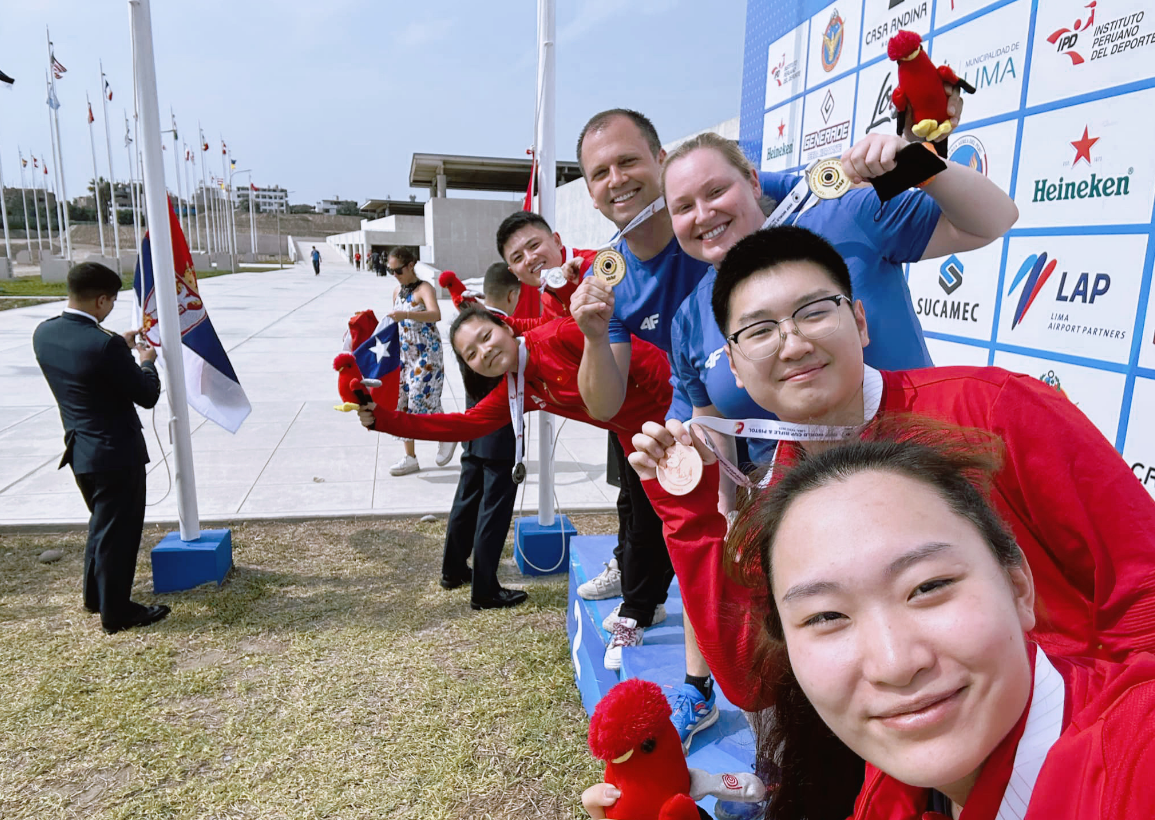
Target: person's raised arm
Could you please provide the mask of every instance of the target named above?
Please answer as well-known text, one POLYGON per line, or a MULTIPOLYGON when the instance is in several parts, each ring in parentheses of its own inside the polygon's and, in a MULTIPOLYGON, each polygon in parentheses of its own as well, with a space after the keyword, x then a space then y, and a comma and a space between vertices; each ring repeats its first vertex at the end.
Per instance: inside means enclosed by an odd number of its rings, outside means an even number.
POLYGON ((462 413, 418 414, 401 412, 382 407, 372 402, 359 408, 358 415, 362 425, 368 429, 408 438, 436 441, 466 441, 476 439, 500 429, 510 422, 507 387, 503 382, 472 407, 462 413))
POLYGON ((723 548, 727 530, 726 518, 718 511, 719 470, 708 447, 676 420, 668 420, 665 426, 649 421, 631 442, 636 451, 628 455, 629 462, 642 479, 644 489, 661 521, 670 557, 683 592, 683 605, 694 628, 700 650, 722 691, 736 705, 750 712, 767 707, 766 688, 758 681, 765 601, 759 601, 753 590, 736 582, 725 570, 723 548), (676 442, 692 441, 704 463, 700 483, 686 495, 676 496, 667 493, 656 479, 657 466, 676 442))
POLYGON ((128 396, 136 404, 147 409, 155 406, 160 396, 160 380, 154 364, 155 352, 148 356, 142 354, 142 363, 138 365, 122 335, 109 336, 105 349, 102 369, 105 378, 118 392, 128 396))
MULTIPOLYGON (((1010 196, 984 175, 968 167, 948 161, 947 167, 922 188, 939 206, 941 215, 921 258, 928 259, 984 247, 1005 234, 1018 220, 1018 209, 1010 196)), ((895 156, 910 143, 897 135, 871 134, 854 144, 842 157, 843 167, 853 183, 867 181, 894 169, 896 165, 895 156)))
POLYGON ((586 278, 579 286, 571 301, 571 314, 586 338, 578 373, 578 387, 587 411, 595 420, 608 421, 619 412, 625 400, 630 362, 631 346, 629 342, 610 343, 610 324, 613 314, 614 298, 613 289, 592 276, 586 278))

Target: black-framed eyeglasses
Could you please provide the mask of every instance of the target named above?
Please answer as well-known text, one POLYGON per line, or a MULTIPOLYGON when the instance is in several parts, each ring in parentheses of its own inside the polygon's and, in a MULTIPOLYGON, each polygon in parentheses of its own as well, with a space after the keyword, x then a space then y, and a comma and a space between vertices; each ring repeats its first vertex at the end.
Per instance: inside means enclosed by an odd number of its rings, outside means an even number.
POLYGON ((810 340, 817 340, 829 336, 838 330, 840 323, 839 307, 843 301, 849 302, 849 297, 839 294, 814 300, 797 308, 787 320, 763 320, 744 327, 727 337, 727 341, 736 346, 741 354, 749 360, 757 361, 776 355, 787 333, 783 326, 785 322, 790 321, 799 335, 810 340))
POLYGON ((401 275, 405 271, 405 266, 394 268, 386 266, 386 269, 389 274, 397 276, 401 275))

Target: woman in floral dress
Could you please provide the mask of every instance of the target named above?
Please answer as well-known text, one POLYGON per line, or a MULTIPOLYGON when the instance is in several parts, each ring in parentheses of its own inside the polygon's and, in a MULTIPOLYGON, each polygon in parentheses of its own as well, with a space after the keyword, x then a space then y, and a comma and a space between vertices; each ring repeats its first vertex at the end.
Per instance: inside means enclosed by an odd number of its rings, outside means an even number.
MULTIPOLYGON (((390 251, 387 260, 387 271, 397 279, 398 287, 393 294, 393 309, 388 315, 399 323, 402 373, 398 405, 398 411, 421 414, 442 413, 441 397, 444 380, 442 341, 436 323, 442 318, 433 285, 419 279, 415 272, 416 254, 409 247, 397 247, 390 251)), ((390 475, 399 476, 416 472, 420 469, 412 439, 402 439, 405 450, 404 457, 390 468, 390 475)), ((452 457, 456 443, 446 442, 439 445, 436 463, 444 467, 452 457)))

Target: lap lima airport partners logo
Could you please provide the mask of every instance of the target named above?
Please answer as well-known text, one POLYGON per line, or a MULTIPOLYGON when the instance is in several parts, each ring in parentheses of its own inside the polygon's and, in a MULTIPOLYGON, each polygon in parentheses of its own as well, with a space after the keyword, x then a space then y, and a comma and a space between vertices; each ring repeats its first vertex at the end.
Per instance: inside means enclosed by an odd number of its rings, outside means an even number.
POLYGON ((836 8, 834 9, 830 19, 822 35, 821 42, 821 63, 825 72, 832 72, 839 60, 844 46, 846 25, 836 8))
MULTIPOLYGON (((1046 330, 1062 333, 1123 340, 1128 336, 1125 328, 1084 324, 1060 305, 1093 305, 1110 291, 1112 281, 1109 273, 1084 271, 1077 273, 1065 270, 1060 275, 1054 298, 1055 305, 1047 321, 1046 330)), ((1022 324, 1058 266, 1058 260, 1044 252, 1040 254, 1029 254, 1021 264, 1007 291, 1008 298, 1019 290, 1019 298, 1014 311, 1011 327, 1012 331, 1022 324)))

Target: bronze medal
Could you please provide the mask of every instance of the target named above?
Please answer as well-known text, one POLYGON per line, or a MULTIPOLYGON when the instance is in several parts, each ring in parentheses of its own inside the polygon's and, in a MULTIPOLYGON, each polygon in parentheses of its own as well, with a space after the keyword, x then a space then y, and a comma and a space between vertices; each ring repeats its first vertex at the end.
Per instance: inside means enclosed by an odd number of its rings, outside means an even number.
POLYGON ((679 496, 688 494, 699 484, 703 470, 703 461, 695 448, 677 442, 657 468, 657 479, 665 491, 671 495, 679 496))

